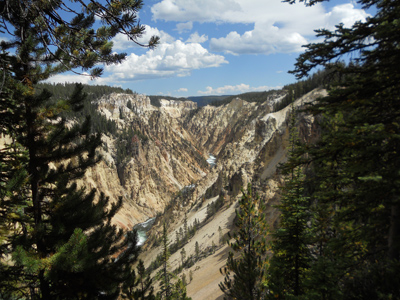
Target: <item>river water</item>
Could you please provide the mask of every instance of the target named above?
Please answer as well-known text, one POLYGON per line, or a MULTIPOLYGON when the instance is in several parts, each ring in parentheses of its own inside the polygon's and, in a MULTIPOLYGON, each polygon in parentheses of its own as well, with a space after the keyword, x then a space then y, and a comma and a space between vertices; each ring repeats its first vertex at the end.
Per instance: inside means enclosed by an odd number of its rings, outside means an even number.
POLYGON ((151 218, 146 221, 142 223, 137 224, 132 228, 135 229, 137 231, 138 239, 138 244, 136 244, 140 246, 143 245, 147 238, 147 232, 150 230, 154 223, 156 219, 155 217, 153 218, 151 218))
MULTIPOLYGON (((143 245, 147 238, 147 232, 151 229, 156 219, 155 217, 151 218, 144 222, 135 225, 134 228, 137 232, 138 236, 138 244, 139 246, 143 245)), ((209 157, 207 160, 208 164, 212 167, 216 165, 216 157, 210 154, 209 153, 209 157)), ((183 189, 184 191, 189 190, 194 188, 196 186, 193 184, 188 186, 187 186, 183 189)))
POLYGON ((209 159, 208 157, 207 161, 211 167, 214 167, 216 164, 216 157, 212 156, 214 155, 209 154, 209 159))

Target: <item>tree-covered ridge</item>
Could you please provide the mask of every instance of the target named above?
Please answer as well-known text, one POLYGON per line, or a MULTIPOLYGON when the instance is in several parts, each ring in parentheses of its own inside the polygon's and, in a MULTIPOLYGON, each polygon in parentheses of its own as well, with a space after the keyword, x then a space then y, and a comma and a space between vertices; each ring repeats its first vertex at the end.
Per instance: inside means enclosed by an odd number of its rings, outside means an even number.
POLYGON ((281 89, 277 90, 272 90, 260 92, 252 92, 228 96, 214 96, 218 99, 213 100, 213 96, 208 97, 210 101, 208 104, 214 106, 221 106, 229 103, 234 99, 239 98, 248 102, 262 103, 268 101, 272 102, 277 98, 284 96, 281 100, 273 104, 273 111, 278 111, 289 105, 295 99, 297 99, 316 88, 326 87, 336 78, 331 74, 332 72, 329 66, 326 68, 316 72, 307 78, 285 86, 281 89))
POLYGON ((188 99, 197 103, 199 108, 207 105, 213 105, 210 103, 221 101, 230 96, 231 95, 216 95, 212 96, 194 96, 188 97, 188 99))
MULTIPOLYGON (((87 93, 86 101, 92 101, 97 99, 103 96, 114 93, 119 93, 134 94, 134 92, 128 88, 129 89, 124 89, 120 87, 113 87, 105 85, 94 85, 82 84, 83 88, 83 92, 87 93)), ((45 83, 41 82, 36 85, 37 94, 38 93, 45 89, 49 91, 52 95, 52 99, 67 99, 71 94, 76 84, 77 83, 45 83)))

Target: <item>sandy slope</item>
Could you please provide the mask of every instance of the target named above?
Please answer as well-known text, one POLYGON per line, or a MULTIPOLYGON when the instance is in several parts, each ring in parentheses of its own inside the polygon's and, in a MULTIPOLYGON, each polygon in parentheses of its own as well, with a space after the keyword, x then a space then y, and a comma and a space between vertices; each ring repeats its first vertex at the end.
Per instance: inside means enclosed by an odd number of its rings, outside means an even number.
MULTIPOLYGON (((222 294, 218 286, 219 282, 223 281, 223 277, 218 270, 225 265, 227 257, 228 247, 224 244, 213 254, 197 262, 191 268, 182 270, 189 282, 189 272, 192 271, 193 279, 187 286, 188 296, 194 300, 211 299, 218 299, 222 294)), ((218 229, 220 226, 224 235, 229 231, 229 227, 233 223, 233 219, 235 214, 235 203, 230 206, 222 208, 208 223, 197 231, 195 236, 191 238, 185 246, 186 256, 195 255, 195 243, 198 242, 201 250, 211 247, 212 242, 219 247, 219 233, 218 229)), ((196 211, 190 211, 188 214, 188 224, 192 224, 196 218, 201 222, 206 216, 207 204, 218 199, 215 197, 205 201, 201 207, 196 211)), ((141 256, 145 263, 146 268, 151 262, 153 257, 156 257, 161 250, 161 246, 145 253, 145 256, 141 256)), ((171 271, 179 266, 181 259, 180 251, 178 251, 170 257, 169 262, 171 271)), ((169 236, 169 241, 174 241, 176 234, 174 230, 169 236)), ((157 273, 154 271, 152 277, 157 273)), ((182 277, 182 273, 178 275, 182 277)))
MULTIPOLYGON (((191 269, 193 273, 193 280, 187 287, 188 296, 195 300, 212 299, 216 299, 223 294, 218 287, 219 282, 223 281, 223 277, 218 270, 226 264, 228 246, 224 245, 224 246, 211 255, 198 262, 188 270, 185 270, 186 278, 190 278, 188 275, 191 269)), ((194 245, 197 240, 201 248, 202 249, 211 245, 214 240, 215 245, 219 245, 219 236, 218 229, 220 226, 224 234, 228 232, 234 218, 235 205, 231 205, 231 206, 221 211, 212 218, 210 222, 200 229, 196 235, 185 248, 188 254, 190 253, 194 253, 194 245), (190 246, 192 242, 193 247, 190 246)))

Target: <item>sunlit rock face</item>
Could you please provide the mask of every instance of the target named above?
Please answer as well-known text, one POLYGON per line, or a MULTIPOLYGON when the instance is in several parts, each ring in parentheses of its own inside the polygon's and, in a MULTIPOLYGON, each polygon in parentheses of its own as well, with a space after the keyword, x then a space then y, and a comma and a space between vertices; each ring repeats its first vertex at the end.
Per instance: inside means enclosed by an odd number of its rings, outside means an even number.
POLYGON ((162 211, 169 202, 173 195, 185 187, 197 181, 209 172, 209 165, 206 161, 208 156, 197 148, 190 133, 186 131, 180 118, 184 114, 197 107, 196 103, 190 101, 180 102, 161 100, 162 106, 158 108, 151 105, 149 98, 143 95, 111 94, 92 102, 106 118, 115 122, 118 128, 118 135, 102 134, 103 146, 100 150, 103 160, 86 174, 85 184, 103 192, 115 202, 120 195, 123 199, 123 207, 113 221, 122 228, 131 228, 135 224, 142 222, 162 211), (118 149, 122 145, 117 136, 128 131, 136 133, 123 140, 123 146, 128 145, 128 156, 117 159, 118 149))
MULTIPOLYGON (((123 164, 117 160, 118 137, 104 133, 102 138, 104 145, 100 152, 104 160, 86 174, 85 183, 104 192, 115 202, 119 196, 123 197, 123 207, 113 222, 124 228, 131 228, 135 224, 142 222, 164 210, 175 196, 186 187, 195 184, 191 191, 174 210, 178 216, 181 208, 188 205, 192 206, 203 198, 207 191, 216 194, 223 189, 233 196, 239 193, 241 187, 252 181, 261 188, 259 192, 269 194, 267 181, 275 175, 277 165, 285 160, 290 106, 278 112, 272 112, 272 106, 282 95, 263 103, 249 103, 237 98, 230 103, 219 107, 209 106, 198 108, 195 102, 160 99, 161 107, 152 106, 148 97, 141 95, 110 94, 94 102, 100 112, 110 120, 114 120, 118 126, 119 132, 130 130, 137 133, 127 142, 131 146, 129 155, 123 158, 123 164)), ((313 119, 309 116, 302 116, 299 124, 300 132, 304 139, 314 140, 317 134, 313 119)), ((313 91, 297 101, 295 105, 301 105, 322 95, 325 91, 313 91)))

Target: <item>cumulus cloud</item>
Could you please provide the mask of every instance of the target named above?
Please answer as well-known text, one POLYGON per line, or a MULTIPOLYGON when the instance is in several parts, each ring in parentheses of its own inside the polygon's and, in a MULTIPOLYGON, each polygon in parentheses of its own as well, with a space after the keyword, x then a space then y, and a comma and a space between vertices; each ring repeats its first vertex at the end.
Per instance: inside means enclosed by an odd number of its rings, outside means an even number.
POLYGON ((210 48, 214 51, 221 51, 233 54, 262 54, 283 53, 287 53, 301 51, 301 46, 307 43, 307 41, 303 36, 298 33, 280 29, 278 27, 268 24, 257 23, 253 31, 247 31, 241 35, 234 31, 229 33, 226 37, 218 38, 212 38, 210 42, 210 48))
POLYGON ((44 82, 55 83, 67 83, 65 82, 71 83, 75 83, 90 84, 105 84, 106 80, 107 79, 101 78, 103 77, 92 80, 89 74, 85 72, 80 75, 78 74, 70 74, 66 73, 62 74, 58 74, 49 78, 44 82))
POLYGON ((178 92, 186 92, 189 90, 186 88, 182 88, 178 89, 178 92))
POLYGON ((250 85, 242 83, 243 84, 235 85, 226 85, 222 87, 212 88, 214 87, 209 86, 208 85, 204 91, 198 91, 199 94, 206 95, 215 95, 234 94, 243 93, 247 92, 256 91, 265 91, 273 89, 278 89, 282 88, 280 86, 274 87, 267 86, 251 87, 250 85))
POLYGON ((208 40, 208 36, 204 34, 200 36, 197 31, 190 35, 191 36, 187 39, 186 43, 202 43, 208 40))
POLYGON ((183 23, 179 23, 176 25, 176 29, 179 33, 186 32, 192 30, 193 26, 193 22, 189 21, 190 22, 183 23))
POLYGON ((347 27, 351 27, 355 22, 360 21, 365 21, 368 15, 364 10, 359 9, 355 9, 353 4, 348 3, 348 4, 339 5, 334 7, 331 12, 329 12, 325 15, 326 23, 326 28, 332 29, 336 24, 343 23, 347 27))
POLYGON ((287 53, 301 51, 301 46, 311 41, 315 35, 314 30, 318 28, 324 28, 333 29, 335 24, 342 23, 349 27, 359 20, 364 21, 368 15, 364 10, 355 8, 353 4, 344 4, 335 6, 328 12, 321 3, 308 8, 302 3, 290 5, 279 0, 201 0, 162 0, 156 4, 152 6, 153 19, 159 20, 182 22, 208 22, 241 24, 253 24, 254 29, 244 32, 233 31, 222 37, 213 37, 210 41, 211 50, 234 54, 268 54, 280 52, 287 53))
POLYGON ((169 44, 165 43, 160 45, 153 50, 149 51, 144 54, 139 56, 133 53, 128 56, 122 64, 106 66, 105 70, 109 72, 113 73, 114 80, 120 80, 125 81, 177 76, 181 77, 190 75, 192 70, 204 68, 217 67, 227 62, 223 56, 210 53, 198 43, 192 43, 186 44, 178 40, 169 44))
POLYGON ((172 21, 183 22, 188 21, 211 22, 217 21, 225 17, 221 15, 229 14, 236 11, 240 11, 241 9, 240 5, 234 0, 205 0, 201 1, 191 0, 163 0, 152 6, 151 10, 153 14, 153 19, 156 20, 160 19, 168 21, 172 21))
MULTIPOLYGON (((138 42, 142 44, 147 44, 151 37, 155 35, 160 37, 160 43, 169 43, 174 41, 175 40, 172 36, 165 32, 156 28, 150 27, 152 26, 145 25, 145 32, 142 37, 138 38, 138 42)), ((132 41, 129 40, 126 35, 119 33, 113 39, 114 46, 113 49, 116 50, 123 50, 131 48, 139 47, 137 44, 132 41)))

